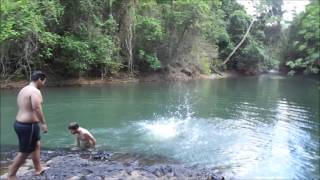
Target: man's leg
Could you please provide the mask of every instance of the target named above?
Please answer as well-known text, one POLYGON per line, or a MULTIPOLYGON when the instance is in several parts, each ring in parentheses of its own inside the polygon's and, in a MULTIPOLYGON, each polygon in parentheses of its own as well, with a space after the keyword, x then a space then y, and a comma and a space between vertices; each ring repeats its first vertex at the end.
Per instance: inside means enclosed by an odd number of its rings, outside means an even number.
POLYGON ((40 154, 40 141, 37 141, 36 144, 35 149, 32 153, 31 155, 35 170, 35 174, 40 174, 41 172, 40 154))
POLYGON ((40 157, 40 141, 37 141, 34 152, 33 152, 31 156, 32 156, 32 160, 34 165, 35 171, 35 175, 41 175, 42 172, 48 169, 48 167, 43 167, 41 166, 40 157))
POLYGON ((13 163, 9 169, 8 175, 8 179, 10 180, 12 179, 16 179, 16 174, 19 168, 20 168, 27 158, 29 154, 30 153, 23 153, 19 152, 15 158, 14 157, 13 163))

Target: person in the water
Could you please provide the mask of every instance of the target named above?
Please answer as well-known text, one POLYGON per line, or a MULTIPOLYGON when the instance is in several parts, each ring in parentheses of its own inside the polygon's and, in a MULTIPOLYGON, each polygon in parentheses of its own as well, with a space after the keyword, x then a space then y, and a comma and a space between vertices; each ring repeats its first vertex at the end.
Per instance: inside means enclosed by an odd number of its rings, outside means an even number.
POLYGON ((87 129, 80 127, 78 123, 76 122, 71 122, 68 127, 68 128, 72 134, 74 134, 76 138, 77 146, 78 147, 83 149, 83 148, 87 149, 88 148, 94 148, 96 144, 96 139, 94 137, 87 129))

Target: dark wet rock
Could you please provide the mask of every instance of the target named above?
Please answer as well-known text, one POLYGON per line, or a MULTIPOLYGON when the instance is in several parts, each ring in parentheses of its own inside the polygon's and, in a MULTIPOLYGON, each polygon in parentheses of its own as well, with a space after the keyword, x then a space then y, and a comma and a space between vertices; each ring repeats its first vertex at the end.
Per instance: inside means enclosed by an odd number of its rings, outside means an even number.
MULTIPOLYGON (((173 160, 165 160, 159 156, 150 157, 139 154, 130 154, 112 153, 104 151, 88 152, 90 151, 68 151, 59 149, 59 150, 41 151, 41 160, 46 162, 46 165, 50 167, 42 176, 34 176, 34 170, 30 160, 19 170, 18 177, 23 180, 48 180, 54 179, 85 180, 120 179, 194 179, 217 180, 223 179, 222 173, 217 169, 203 168, 196 166, 185 166, 182 164, 177 163, 173 160)), ((9 157, 13 157, 15 156, 9 153, 5 157, 2 152, 2 159, 9 157)))

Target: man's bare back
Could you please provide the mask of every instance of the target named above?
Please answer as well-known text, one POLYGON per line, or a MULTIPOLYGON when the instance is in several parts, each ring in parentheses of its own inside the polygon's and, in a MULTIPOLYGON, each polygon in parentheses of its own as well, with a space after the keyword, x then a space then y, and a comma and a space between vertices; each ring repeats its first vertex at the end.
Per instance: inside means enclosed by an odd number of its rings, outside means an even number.
POLYGON ((20 90, 20 91, 17 98, 18 112, 16 118, 17 121, 22 122, 28 123, 35 122, 39 122, 39 120, 37 116, 34 112, 32 105, 32 99, 39 101, 42 103, 42 96, 40 90, 33 86, 29 85, 20 90))

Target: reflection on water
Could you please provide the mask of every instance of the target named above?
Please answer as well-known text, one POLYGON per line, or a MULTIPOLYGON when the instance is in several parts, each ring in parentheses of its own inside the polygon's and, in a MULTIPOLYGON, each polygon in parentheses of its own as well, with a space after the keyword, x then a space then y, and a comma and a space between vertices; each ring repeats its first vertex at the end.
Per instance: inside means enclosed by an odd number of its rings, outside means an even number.
MULTIPOLYGON (((264 178, 295 179, 319 179, 319 146, 320 126, 319 119, 319 94, 316 83, 301 79, 263 76, 259 78, 228 79, 213 81, 204 81, 187 84, 143 84, 132 86, 122 87, 63 89, 63 91, 50 89, 46 92, 46 108, 50 134, 44 135, 44 145, 53 147, 70 146, 73 140, 65 128, 68 122, 75 120, 90 130, 97 138, 97 147, 111 149, 116 151, 140 153, 148 155, 158 155, 176 159, 189 165, 198 164, 205 166, 217 167, 226 173, 225 177, 232 176, 242 179, 264 178)), ((1 139, 2 143, 10 140, 13 132, 6 130, 12 128, 9 120, 3 123, 1 129, 1 136, 5 137, 8 133, 7 139, 1 139)), ((2 111, 14 114, 14 103, 5 107, 2 111)), ((8 94, 6 103, 13 101, 15 95, 8 94)), ((8 119, 9 115, 3 116, 8 119)))

